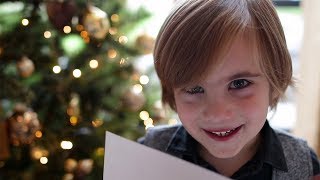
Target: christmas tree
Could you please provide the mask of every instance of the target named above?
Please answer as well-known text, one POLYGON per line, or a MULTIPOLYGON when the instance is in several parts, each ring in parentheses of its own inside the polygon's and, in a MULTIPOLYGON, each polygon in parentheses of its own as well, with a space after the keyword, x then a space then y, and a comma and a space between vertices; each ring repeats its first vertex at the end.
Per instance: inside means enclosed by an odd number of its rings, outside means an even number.
POLYGON ((159 88, 151 87, 147 73, 143 74, 133 65, 137 56, 144 54, 151 53, 153 47, 154 39, 145 34, 135 36, 132 32, 139 23, 150 17, 150 13, 142 8, 135 11, 128 10, 124 0, 92 1, 82 0, 14 0, 0 2, 0 80, 1 84, 0 95, 0 178, 9 179, 102 179, 103 174, 104 142, 105 131, 107 130, 130 139, 135 140, 145 133, 145 129, 166 118, 159 102, 160 97, 159 88))

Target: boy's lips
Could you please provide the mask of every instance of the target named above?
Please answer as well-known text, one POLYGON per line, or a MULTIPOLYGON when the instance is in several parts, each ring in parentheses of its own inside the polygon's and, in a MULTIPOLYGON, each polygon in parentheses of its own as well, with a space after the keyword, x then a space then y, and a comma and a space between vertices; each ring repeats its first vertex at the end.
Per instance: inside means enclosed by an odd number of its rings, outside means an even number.
POLYGON ((226 141, 230 139, 239 132, 239 131, 242 127, 244 125, 241 125, 235 128, 231 128, 217 129, 214 130, 204 129, 205 133, 211 138, 218 141, 226 141))

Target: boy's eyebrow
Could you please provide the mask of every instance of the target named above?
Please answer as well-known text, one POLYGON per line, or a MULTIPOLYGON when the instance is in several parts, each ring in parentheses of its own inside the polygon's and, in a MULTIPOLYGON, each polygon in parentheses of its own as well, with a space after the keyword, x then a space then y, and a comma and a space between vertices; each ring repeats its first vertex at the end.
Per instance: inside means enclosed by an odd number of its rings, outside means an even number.
POLYGON ((227 78, 225 78, 229 81, 236 79, 237 79, 245 77, 250 77, 248 78, 253 77, 259 77, 263 75, 260 73, 254 73, 247 71, 243 71, 245 72, 239 72, 227 78))

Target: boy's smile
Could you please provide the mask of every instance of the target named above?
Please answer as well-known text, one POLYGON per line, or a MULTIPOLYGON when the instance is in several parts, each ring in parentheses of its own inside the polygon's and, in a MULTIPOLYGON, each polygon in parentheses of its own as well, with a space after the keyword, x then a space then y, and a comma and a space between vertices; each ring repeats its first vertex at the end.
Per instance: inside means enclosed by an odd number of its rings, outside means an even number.
POLYGON ((221 159, 238 158, 247 159, 248 153, 250 158, 254 155, 259 139, 258 135, 265 122, 270 102, 270 87, 268 81, 262 72, 254 48, 245 38, 237 38, 232 44, 230 50, 223 59, 223 63, 216 67, 209 67, 209 71, 203 79, 197 83, 180 88, 175 88, 174 93, 176 109, 182 123, 187 130, 201 145, 200 150, 208 154, 203 155, 209 163, 208 157, 221 159))

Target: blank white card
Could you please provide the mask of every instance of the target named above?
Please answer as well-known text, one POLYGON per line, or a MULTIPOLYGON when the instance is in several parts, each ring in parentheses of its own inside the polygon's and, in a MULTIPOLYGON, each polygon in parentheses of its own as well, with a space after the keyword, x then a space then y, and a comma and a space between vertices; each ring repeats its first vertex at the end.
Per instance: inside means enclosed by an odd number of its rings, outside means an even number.
POLYGON ((106 132, 105 154, 104 163, 104 170, 103 179, 106 180, 227 180, 228 178, 188 162, 167 154, 121 137, 110 132, 106 132))

